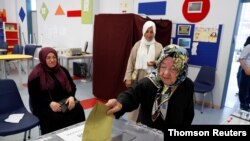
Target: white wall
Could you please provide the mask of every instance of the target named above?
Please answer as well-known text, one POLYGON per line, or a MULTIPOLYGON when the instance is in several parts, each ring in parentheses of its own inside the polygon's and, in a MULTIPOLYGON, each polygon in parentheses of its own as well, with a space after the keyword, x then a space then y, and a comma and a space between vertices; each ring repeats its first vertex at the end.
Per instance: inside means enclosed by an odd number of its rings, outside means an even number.
POLYGON ((0 0, 0 9, 4 9, 5 7, 5 2, 2 0, 0 0))
POLYGON ((6 10, 7 22, 16 22, 17 20, 17 16, 16 12, 17 14, 16 4, 15 0, 2 0, 4 1, 4 5, 6 10))
POLYGON ((52 3, 51 0, 37 0, 37 9, 38 31, 38 42, 44 46, 51 46, 60 48, 64 48, 83 47, 85 42, 85 41, 89 41, 90 50, 92 50, 93 30, 93 24, 82 24, 81 21, 81 17, 67 17, 67 11, 70 10, 81 10, 81 0, 54 0, 52 3), (40 9, 42 5, 43 1, 47 5, 49 12, 45 21, 40 14, 40 9), (61 15, 57 16, 55 14, 56 10, 59 5, 61 5, 61 6, 64 11, 65 15, 61 15))
POLYGON ((107 13, 118 14, 122 13, 123 10, 126 10, 126 13, 134 13, 134 0, 99 0, 99 5, 100 5, 99 9, 99 13, 107 13), (126 3, 126 7, 125 5, 126 3))
MULTIPOLYGON (((65 15, 61 16, 54 16, 57 7, 60 3, 65 13, 68 10, 77 10, 81 9, 81 0, 53 0, 53 2, 50 0, 37 0, 37 5, 38 35, 39 33, 38 39, 40 44, 53 46, 61 48, 76 47, 83 47, 85 41, 89 41, 90 47, 90 52, 92 51, 93 37, 93 24, 81 24, 81 17, 69 18, 65 15), (49 11, 46 21, 43 20, 39 12, 42 2, 45 2, 48 7, 49 11)), ((210 25, 214 25, 223 24, 221 39, 217 64, 216 80, 215 87, 213 91, 214 95, 214 102, 217 106, 221 105, 222 98, 224 85, 226 77, 228 60, 229 60, 229 52, 230 50, 236 16, 239 0, 231 0, 229 3, 228 0, 210 0, 210 9, 209 13, 206 18, 195 24, 210 25)), ((128 13, 132 12, 137 13, 138 7, 138 2, 150 2, 154 0, 94 0, 94 15, 100 13, 121 13, 122 9, 121 4, 128 3, 128 13)), ((154 18, 169 19, 173 21, 173 23, 190 23, 182 16, 182 7, 184 0, 167 0, 167 8, 166 15, 162 16, 148 16, 154 18)), ((190 66, 189 73, 189 77, 194 80, 199 70, 199 67, 190 66)), ((7 14, 11 14, 10 10, 14 0, 4 0, 6 5, 7 14)), ((16 20, 15 16, 11 17, 16 20)))

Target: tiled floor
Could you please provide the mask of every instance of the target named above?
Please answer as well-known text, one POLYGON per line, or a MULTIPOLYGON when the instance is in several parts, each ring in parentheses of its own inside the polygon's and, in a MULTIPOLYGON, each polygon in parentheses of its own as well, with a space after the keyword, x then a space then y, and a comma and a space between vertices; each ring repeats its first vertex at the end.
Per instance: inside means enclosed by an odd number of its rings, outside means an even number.
MULTIPOLYGON (((210 108, 204 108, 204 111, 202 115, 200 112, 201 105, 195 105, 195 116, 193 122, 194 125, 199 125, 216 124, 220 124, 224 122, 228 116, 236 110, 233 106, 226 107, 222 109, 219 110, 210 108)), ((75 82, 77 86, 77 90, 76 95, 77 99, 82 100, 88 99, 90 98, 94 98, 93 94, 92 93, 92 83, 91 81, 87 81, 75 80, 75 82)), ((19 89, 22 99, 24 102, 26 107, 29 109, 28 100, 28 95, 27 88, 22 85, 18 82, 17 71, 12 66, 12 68, 9 72, 8 78, 14 79, 17 81, 15 82, 19 84, 19 89)), ((23 133, 18 134, 4 137, 0 137, 0 141, 19 141, 23 140, 23 133)), ((37 126, 36 128, 32 129, 31 138, 35 138, 40 135, 39 134, 37 126)), ((22 81, 25 82, 27 81, 27 74, 23 74, 22 77, 22 81)), ((90 109, 85 110, 86 117, 88 116, 90 111, 91 111, 91 107, 90 109)), ((126 119, 126 115, 124 115, 125 120, 126 119)), ((235 94, 233 94, 234 98, 235 94)), ((236 101, 233 105, 235 105, 236 101)))

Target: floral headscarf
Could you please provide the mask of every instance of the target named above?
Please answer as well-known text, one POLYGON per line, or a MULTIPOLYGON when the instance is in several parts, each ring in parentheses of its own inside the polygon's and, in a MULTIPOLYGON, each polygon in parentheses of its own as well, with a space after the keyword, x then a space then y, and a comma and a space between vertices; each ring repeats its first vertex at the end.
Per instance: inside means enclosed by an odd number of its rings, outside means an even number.
POLYGON ((186 79, 188 68, 188 63, 187 65, 188 57, 188 53, 185 48, 179 46, 174 44, 172 44, 165 47, 163 48, 159 57, 159 58, 156 63, 157 69, 151 73, 148 77, 158 88, 159 86, 161 81, 160 79, 159 72, 159 68, 161 63, 165 58, 170 56, 173 57, 174 61, 174 66, 177 71, 177 79, 175 83, 169 86, 170 87, 177 86, 186 79))
POLYGON ((171 89, 176 86, 180 85, 186 78, 187 77, 188 63, 187 65, 188 58, 188 54, 185 48, 181 47, 177 45, 172 44, 162 49, 160 56, 156 63, 157 69, 148 76, 147 76, 154 84, 158 89, 154 102, 152 109, 152 121, 155 121, 159 116, 165 119, 167 110, 163 107, 168 107, 168 102, 171 97, 173 93, 171 89), (177 72, 177 78, 173 85, 169 85, 163 84, 161 80, 159 75, 159 71, 160 65, 162 62, 166 57, 172 57, 173 59, 173 64, 177 72))

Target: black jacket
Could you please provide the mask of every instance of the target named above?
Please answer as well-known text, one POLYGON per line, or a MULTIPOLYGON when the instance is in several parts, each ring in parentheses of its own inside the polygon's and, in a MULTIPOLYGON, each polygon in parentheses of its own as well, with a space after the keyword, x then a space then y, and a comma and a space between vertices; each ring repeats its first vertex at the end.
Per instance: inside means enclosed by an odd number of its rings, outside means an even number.
POLYGON ((153 105, 158 88, 146 77, 141 80, 137 82, 130 88, 123 92, 119 94, 117 99, 123 106, 121 111, 115 113, 117 119, 126 112, 131 111, 135 109, 140 105, 140 119, 141 123, 146 125, 152 128, 155 128, 161 130, 166 133, 167 129, 170 125, 191 125, 192 121, 194 117, 194 107, 193 98, 194 90, 194 86, 193 81, 187 78, 177 87, 169 101, 168 106, 167 113, 165 121, 159 116, 154 123, 151 118, 153 105))

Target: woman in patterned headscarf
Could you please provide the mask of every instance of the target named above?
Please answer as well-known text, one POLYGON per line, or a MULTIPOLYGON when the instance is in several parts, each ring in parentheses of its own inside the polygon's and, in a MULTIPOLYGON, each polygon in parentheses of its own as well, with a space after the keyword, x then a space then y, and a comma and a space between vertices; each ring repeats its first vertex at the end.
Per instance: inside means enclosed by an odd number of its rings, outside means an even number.
POLYGON ((194 91, 194 85, 192 81, 187 76, 188 64, 187 66, 188 56, 186 49, 178 46, 179 45, 170 45, 162 49, 160 56, 156 64, 157 65, 157 69, 149 75, 136 83, 132 85, 132 87, 123 92, 119 94, 117 99, 111 99, 105 104, 111 108, 107 112, 107 114, 115 114, 116 118, 118 118, 126 112, 132 111, 137 108, 140 103, 141 106, 140 110, 141 118, 141 123, 153 128, 155 128, 167 133, 167 128, 169 124, 176 125, 191 125, 194 115, 193 95, 194 91))
POLYGON ((82 107, 79 102, 77 102, 75 98, 76 86, 73 81, 68 71, 63 67, 59 64, 58 59, 57 52, 53 48, 45 47, 40 50, 39 54, 39 58, 40 64, 36 65, 32 72, 30 73, 28 81, 28 89, 30 97, 30 105, 32 109, 33 114, 39 118, 40 122, 41 133, 44 134, 72 125, 85 120, 85 114, 82 107), (63 106, 61 100, 65 100, 66 106, 63 106))

